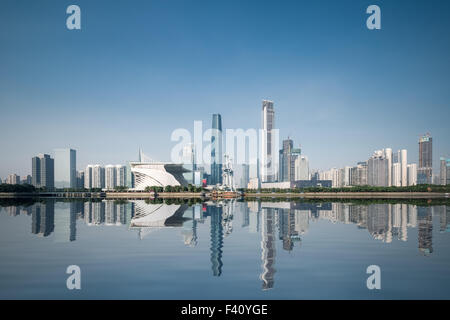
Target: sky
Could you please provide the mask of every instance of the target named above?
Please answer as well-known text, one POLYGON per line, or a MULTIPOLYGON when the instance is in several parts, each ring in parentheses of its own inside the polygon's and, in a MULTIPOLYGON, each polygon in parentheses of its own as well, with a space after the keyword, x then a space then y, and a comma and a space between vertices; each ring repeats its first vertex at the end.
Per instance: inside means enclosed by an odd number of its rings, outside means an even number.
POLYGON ((171 133, 178 128, 193 130, 194 120, 202 120, 205 128, 210 126, 213 112, 222 114, 223 128, 261 128, 261 100, 274 100, 276 127, 280 129, 280 140, 290 136, 309 158, 310 168, 323 169, 353 165, 370 157, 374 150, 388 147, 408 150, 408 162, 418 162, 418 137, 428 132, 433 136, 434 165, 437 170, 440 156, 450 156, 450 82, 448 76, 450 72, 450 2, 445 0, 392 1, 329 0, 302 1, 226 0, 83 1, 41 0, 37 1, 1 0, 0 8, 0 178, 12 173, 31 174, 31 158, 39 153, 51 153, 54 148, 73 148, 77 150, 77 168, 82 169, 89 163, 118 164, 137 159, 140 146, 153 159, 170 161, 170 151, 176 143, 171 141, 171 133), (368 30, 366 8, 373 3, 381 7, 381 30, 368 30), (81 30, 68 30, 66 9, 71 3, 81 7, 81 30))

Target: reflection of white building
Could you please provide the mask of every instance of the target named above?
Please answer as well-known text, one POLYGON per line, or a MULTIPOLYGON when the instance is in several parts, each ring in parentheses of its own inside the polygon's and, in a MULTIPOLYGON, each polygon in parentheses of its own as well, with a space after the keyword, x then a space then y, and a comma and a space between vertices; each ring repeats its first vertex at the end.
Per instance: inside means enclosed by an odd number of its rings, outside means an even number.
POLYGON ((150 162, 146 163, 142 162, 130 162, 131 171, 135 178, 135 190, 144 190, 148 186, 158 186, 162 187, 169 186, 178 186, 182 185, 184 186, 188 184, 182 173, 188 172, 188 170, 184 168, 182 164, 178 164, 157 162, 150 162))

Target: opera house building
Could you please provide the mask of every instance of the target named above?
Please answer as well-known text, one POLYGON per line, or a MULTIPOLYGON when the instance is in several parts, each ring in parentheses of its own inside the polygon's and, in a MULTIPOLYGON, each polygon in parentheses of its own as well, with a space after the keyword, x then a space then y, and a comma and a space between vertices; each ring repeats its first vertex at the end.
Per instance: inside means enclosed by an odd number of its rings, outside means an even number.
POLYGON ((189 172, 189 169, 184 168, 182 164, 167 163, 161 162, 130 162, 130 169, 134 176, 134 190, 141 191, 145 190, 146 187, 157 186, 164 187, 169 185, 172 186, 186 186, 188 183, 182 174, 189 172))

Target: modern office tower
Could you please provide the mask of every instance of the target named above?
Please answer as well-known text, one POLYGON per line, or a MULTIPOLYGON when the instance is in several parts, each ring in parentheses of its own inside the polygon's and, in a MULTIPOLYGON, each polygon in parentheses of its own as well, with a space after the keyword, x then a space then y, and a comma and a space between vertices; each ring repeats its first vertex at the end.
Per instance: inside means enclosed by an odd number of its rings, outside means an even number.
POLYGON ((189 171, 188 172, 182 174, 188 183, 189 184, 195 184, 195 173, 197 169, 196 170, 195 155, 195 148, 193 143, 189 143, 183 147, 182 154, 182 158, 183 168, 187 169, 189 171))
POLYGON ((45 154, 40 154, 37 156, 32 158, 32 183, 35 187, 40 188, 45 188, 51 190, 54 188, 54 160, 49 155, 45 154))
POLYGON ((376 151, 373 155, 368 161, 368 185, 375 186, 388 186, 388 165, 389 163, 385 156, 383 151, 376 151))
POLYGON ((279 152, 280 156, 279 157, 279 173, 278 175, 280 182, 292 181, 296 180, 295 175, 295 162, 297 158, 301 155, 301 148, 293 148, 293 141, 289 138, 283 141, 283 148, 279 152))
POLYGON ((116 165, 116 186, 124 187, 127 186, 127 173, 126 166, 122 165, 116 165))
POLYGON ((93 170, 94 165, 88 165, 85 170, 84 175, 84 188, 86 189, 90 189, 92 188, 93 170))
POLYGON ((76 150, 70 149, 54 149, 55 175, 55 188, 76 188, 76 150))
POLYGON ((222 163, 223 159, 222 140, 222 122, 220 114, 213 114, 212 122, 211 145, 211 184, 215 185, 218 184, 222 184, 222 163))
POLYGON ((393 153, 391 148, 386 148, 384 151, 385 157, 388 161, 388 186, 392 186, 392 167, 393 161, 392 163, 393 157, 393 153))
POLYGON ((432 137, 428 133, 420 138, 419 139, 419 156, 418 173, 417 184, 432 184, 432 137))
POLYGON ((308 158, 305 156, 297 156, 295 160, 295 180, 310 180, 309 163, 308 158))
POLYGON ((85 175, 84 171, 77 171, 76 185, 76 189, 80 190, 83 189, 84 189, 84 183, 85 185, 84 176, 85 175))
POLYGON ((367 172, 368 168, 367 162, 359 162, 356 167, 351 168, 350 173, 350 185, 355 186, 367 185, 368 183, 368 175, 367 177, 368 171, 367 172))
POLYGON ((392 186, 394 186, 398 187, 402 186, 401 171, 401 165, 399 162, 392 164, 392 186))
POLYGON ((277 152, 273 145, 274 141, 273 131, 275 127, 275 122, 274 103, 271 101, 263 100, 262 105, 262 126, 261 149, 260 176, 261 182, 273 182, 276 180, 277 166, 275 157, 277 152))
POLYGON ((293 140, 289 139, 283 140, 283 147, 280 151, 280 158, 279 163, 280 167, 279 178, 280 181, 291 181, 291 151, 293 148, 293 140))
POLYGON ((8 175, 6 182, 8 184, 20 184, 20 176, 19 176, 16 174, 12 174, 8 175))
POLYGON ((98 188, 102 189, 105 188, 105 168, 99 165, 94 165, 92 169, 92 188, 98 188))
POLYGON ((116 171, 116 167, 113 165, 107 165, 105 168, 105 188, 109 190, 113 190, 116 186, 117 176, 116 171))
POLYGON ((409 164, 407 167, 407 172, 408 186, 413 186, 417 184, 417 166, 414 162, 413 164, 409 164))

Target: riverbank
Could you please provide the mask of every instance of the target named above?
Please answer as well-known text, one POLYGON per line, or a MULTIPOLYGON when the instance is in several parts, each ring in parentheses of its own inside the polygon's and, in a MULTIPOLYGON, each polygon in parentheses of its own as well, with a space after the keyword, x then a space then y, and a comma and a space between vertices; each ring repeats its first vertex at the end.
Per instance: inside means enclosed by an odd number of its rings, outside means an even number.
MULTIPOLYGON (((450 193, 428 192, 309 192, 305 193, 247 193, 242 196, 245 199, 273 198, 286 199, 298 198, 315 199, 435 199, 439 198, 444 199, 450 199, 450 193)), ((161 198, 165 199, 174 198, 203 198, 208 199, 212 198, 211 194, 203 192, 196 193, 194 192, 163 192, 155 194, 154 192, 34 192, 32 193, 0 193, 0 198, 82 198, 105 199, 136 199, 161 198)), ((239 194, 234 198, 241 198, 239 194)))
POLYGON ((450 198, 450 193, 426 192, 314 192, 309 193, 249 193, 245 194, 245 199, 260 198, 296 198, 319 199, 415 199, 450 198))

